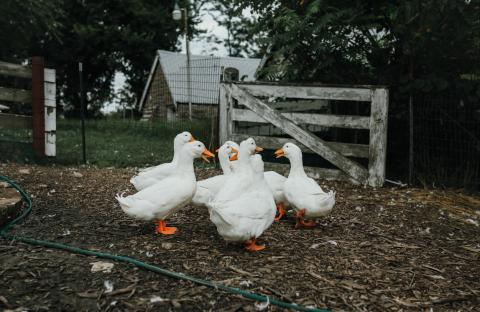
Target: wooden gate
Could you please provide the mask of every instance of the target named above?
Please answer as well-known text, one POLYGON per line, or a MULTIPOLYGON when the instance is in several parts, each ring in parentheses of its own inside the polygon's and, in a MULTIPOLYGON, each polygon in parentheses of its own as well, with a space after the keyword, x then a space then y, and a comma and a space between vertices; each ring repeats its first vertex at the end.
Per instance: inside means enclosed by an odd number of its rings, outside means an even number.
MULTIPOLYGON (((386 146, 388 103, 388 90, 383 87, 368 86, 352 87, 330 86, 305 86, 251 83, 223 83, 220 89, 220 110, 219 129, 221 142, 228 140, 240 141, 250 136, 254 138, 260 146, 270 149, 280 148, 285 142, 292 142, 300 146, 303 152, 316 153, 337 167, 339 169, 332 169, 312 167, 305 167, 307 174, 315 178, 338 179, 349 179, 355 182, 377 187, 382 186, 385 179, 386 146), (369 129, 369 144, 358 144, 324 141, 305 128, 309 126, 357 129, 369 129), (315 105, 325 104, 325 100, 330 101, 334 100, 345 101, 370 102, 370 116, 343 115, 295 112, 298 111, 315 109, 315 105), (292 138, 259 135, 261 136, 240 134, 236 131, 238 123, 270 123, 292 138), (361 165, 348 157, 368 158, 368 168, 361 165), (273 97, 285 99, 279 103, 267 103, 268 99, 273 97), (285 108, 280 112, 279 107, 285 108)), ((276 164, 276 168, 282 171, 281 167, 286 165, 276 164)))
POLYGON ((42 57, 33 57, 31 66, 0 62, 0 76, 7 76, 31 80, 31 90, 17 89, 6 87, 0 87, 0 102, 32 103, 32 116, 14 114, 0 113, 0 130, 32 129, 32 143, 34 152, 36 156, 56 156, 56 94, 55 69, 44 68, 44 61, 42 57))

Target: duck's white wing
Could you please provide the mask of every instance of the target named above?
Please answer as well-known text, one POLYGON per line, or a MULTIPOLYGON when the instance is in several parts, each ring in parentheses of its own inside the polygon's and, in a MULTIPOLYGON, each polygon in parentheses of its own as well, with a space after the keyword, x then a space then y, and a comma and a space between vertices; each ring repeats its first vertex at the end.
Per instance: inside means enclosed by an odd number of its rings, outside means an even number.
POLYGON ((165 163, 154 167, 149 170, 141 172, 134 176, 130 179, 130 183, 133 184, 136 189, 140 191, 164 179, 173 173, 175 168, 175 165, 171 163, 165 163))
POLYGON ((238 198, 228 202, 228 204, 223 205, 219 205, 217 210, 225 217, 225 221, 230 224, 233 224, 240 219, 249 219, 251 220, 268 218, 272 213, 275 214, 276 209, 274 201, 272 196, 268 196, 265 192, 251 191, 238 198))
POLYGON ((286 197, 289 201, 297 210, 302 209, 306 209, 306 215, 314 217, 328 214, 332 209, 335 203, 335 193, 332 191, 325 193, 317 183, 312 178, 299 178, 291 179, 289 178, 284 185, 284 189, 286 197))
POLYGON ((230 175, 228 179, 226 179, 224 185, 220 189, 214 199, 214 201, 223 201, 237 198, 248 191, 252 187, 251 182, 252 184, 252 177, 242 173, 243 174, 235 173, 237 174, 230 175))
POLYGON ((197 182, 197 187, 196 192, 192 200, 192 203, 199 206, 205 206, 208 202, 212 201, 215 196, 220 190, 224 185, 229 176, 223 175, 219 175, 203 180, 197 182))
POLYGON ((163 180, 132 195, 126 197, 116 196, 124 212, 133 217, 148 220, 155 218, 159 219, 175 212, 190 201, 195 191, 195 185, 191 186, 188 181, 175 176, 171 176, 163 180))
POLYGON ((210 210, 210 219, 216 225, 218 233, 227 241, 244 241, 253 237, 259 237, 273 222, 276 210, 273 198, 261 192, 249 192, 244 196, 228 202, 215 204, 213 209, 210 210))
POLYGON ((266 171, 268 172, 264 172, 264 176, 265 180, 272 192, 276 203, 286 203, 286 199, 284 193, 284 184, 287 179, 287 178, 273 171, 266 171))

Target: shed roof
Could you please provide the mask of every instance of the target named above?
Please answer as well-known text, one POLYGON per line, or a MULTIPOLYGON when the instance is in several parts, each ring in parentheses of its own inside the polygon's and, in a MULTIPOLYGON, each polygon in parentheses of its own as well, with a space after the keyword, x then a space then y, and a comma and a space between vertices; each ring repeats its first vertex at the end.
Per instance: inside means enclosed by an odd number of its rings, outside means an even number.
MULTIPOLYGON (((192 103, 199 104, 218 104, 219 87, 221 76, 221 68, 233 67, 239 70, 239 78, 245 81, 254 81, 256 72, 261 60, 256 58, 224 57, 210 56, 190 55, 190 62, 191 84, 191 93, 192 103)), ((173 99, 174 103, 188 103, 187 67, 187 59, 186 54, 162 50, 158 50, 157 55, 154 62, 159 62, 165 77, 173 99)), ((146 93, 153 78, 153 72, 158 66, 154 63, 152 67, 152 71, 144 91, 141 102, 142 108, 146 93)))

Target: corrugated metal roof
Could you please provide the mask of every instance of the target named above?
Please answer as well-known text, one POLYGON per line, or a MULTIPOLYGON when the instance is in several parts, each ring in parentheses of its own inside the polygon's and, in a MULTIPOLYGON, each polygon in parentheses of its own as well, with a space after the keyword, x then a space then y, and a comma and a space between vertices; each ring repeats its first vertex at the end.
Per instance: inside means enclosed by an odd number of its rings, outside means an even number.
MULTIPOLYGON (((221 72, 221 67, 232 67, 238 69, 240 78, 244 77, 244 81, 255 81, 255 73, 260 63, 261 59, 251 58, 225 57, 205 56, 191 55, 190 59, 191 77, 191 87, 192 103, 201 104, 214 104, 218 103, 218 97, 221 72)), ((175 103, 188 103, 187 70, 186 66, 187 58, 185 54, 162 50, 158 50, 159 60, 175 103)))

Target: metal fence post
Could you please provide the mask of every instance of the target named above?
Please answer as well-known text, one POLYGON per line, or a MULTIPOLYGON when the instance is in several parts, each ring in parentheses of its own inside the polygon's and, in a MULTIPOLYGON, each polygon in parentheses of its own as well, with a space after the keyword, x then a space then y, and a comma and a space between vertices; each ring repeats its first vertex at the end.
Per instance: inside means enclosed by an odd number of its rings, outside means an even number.
POLYGON ((80 107, 81 122, 82 140, 82 149, 83 163, 86 164, 86 155, 85 124, 85 107, 84 100, 83 79, 83 66, 82 62, 79 62, 79 75, 80 107))

